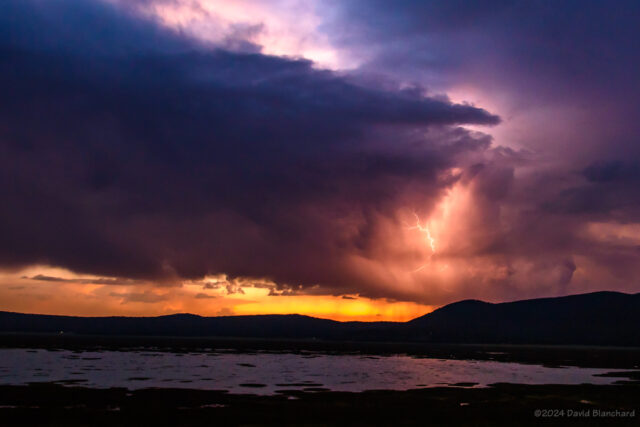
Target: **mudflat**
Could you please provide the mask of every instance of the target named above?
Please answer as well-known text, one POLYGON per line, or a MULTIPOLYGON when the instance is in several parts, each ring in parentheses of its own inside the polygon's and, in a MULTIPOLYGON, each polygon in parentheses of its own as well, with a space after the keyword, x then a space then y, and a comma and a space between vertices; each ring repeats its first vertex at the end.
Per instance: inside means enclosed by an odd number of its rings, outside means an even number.
POLYGON ((232 395, 222 391, 212 391, 177 389, 146 389, 134 391, 123 389, 91 389, 53 384, 44 384, 21 386, 0 386, 0 417, 3 425, 66 425, 71 426, 100 425, 279 425, 464 425, 485 426, 508 425, 563 425, 568 422, 572 425, 639 425, 638 413, 640 398, 640 386, 636 383, 603 386, 583 385, 572 386, 499 384, 481 389, 458 387, 420 389, 405 391, 372 391, 353 393, 319 391, 311 392, 288 391, 274 396, 232 395))

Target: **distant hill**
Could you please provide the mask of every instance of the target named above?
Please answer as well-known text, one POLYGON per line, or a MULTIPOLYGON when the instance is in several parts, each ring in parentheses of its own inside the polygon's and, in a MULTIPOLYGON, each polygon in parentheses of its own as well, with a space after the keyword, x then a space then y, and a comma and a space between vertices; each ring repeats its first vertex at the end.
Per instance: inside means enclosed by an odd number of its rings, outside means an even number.
POLYGON ((640 345, 640 294, 627 294, 616 292, 597 292, 563 297, 534 299, 505 303, 493 304, 475 300, 465 300, 445 306, 429 314, 408 322, 413 340, 435 342, 486 343, 572 344, 589 345, 613 345, 636 346, 640 345))
POLYGON ((364 340, 381 338, 383 330, 395 326, 393 322, 341 322, 294 314, 290 315, 261 315, 206 317, 190 314, 178 314, 154 317, 82 317, 46 315, 0 312, 0 332, 45 333, 66 333, 94 335, 180 336, 185 337, 228 337, 285 338, 289 339, 310 338, 344 340, 364 340))
POLYGON ((152 317, 79 317, 42 315, 0 312, 0 332, 37 333, 66 333, 96 335, 128 335, 206 337, 234 337, 343 340, 356 341, 394 341, 452 343, 494 343, 640 346, 640 294, 628 294, 613 292, 598 292, 564 297, 535 299, 495 304, 474 300, 461 301, 445 306, 426 315, 405 323, 383 322, 341 322, 298 315, 271 315, 208 317, 186 314, 152 317))

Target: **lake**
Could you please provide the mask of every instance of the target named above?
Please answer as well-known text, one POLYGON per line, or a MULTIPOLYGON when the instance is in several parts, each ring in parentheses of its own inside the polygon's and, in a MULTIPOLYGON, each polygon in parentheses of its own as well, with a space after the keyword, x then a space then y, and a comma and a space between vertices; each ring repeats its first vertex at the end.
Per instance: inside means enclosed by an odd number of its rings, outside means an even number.
POLYGON ((185 388, 211 390, 226 390, 232 393, 272 394, 285 390, 319 391, 324 390, 357 392, 376 389, 405 390, 424 387, 455 386, 484 387, 496 383, 541 384, 612 384, 617 378, 595 376, 600 374, 617 370, 576 367, 549 367, 540 365, 478 360, 456 360, 424 358, 401 355, 388 356, 305 352, 263 352, 239 353, 235 351, 193 352, 184 353, 159 351, 81 351, 38 349, 0 349, 0 385, 21 385, 36 382, 50 382, 96 388, 124 387, 132 390, 144 388, 185 388))

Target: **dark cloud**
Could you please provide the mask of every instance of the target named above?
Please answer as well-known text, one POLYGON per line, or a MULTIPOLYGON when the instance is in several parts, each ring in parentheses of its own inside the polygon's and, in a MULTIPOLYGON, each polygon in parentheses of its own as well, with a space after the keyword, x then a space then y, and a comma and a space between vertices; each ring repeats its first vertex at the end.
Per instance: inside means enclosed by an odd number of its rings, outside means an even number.
POLYGON ((326 33, 342 46, 358 46, 370 64, 377 64, 377 70, 387 72, 392 68, 416 79, 431 75, 430 83, 442 79, 472 81, 481 78, 495 82, 501 79, 500 88, 521 81, 520 86, 529 95, 538 91, 538 96, 583 95, 577 89, 586 84, 600 83, 591 90, 601 93, 624 85, 612 77, 624 78, 624 83, 628 83, 634 72, 626 67, 640 61, 634 51, 637 46, 637 20, 640 15, 640 6, 633 0, 618 1, 615 5, 599 0, 587 2, 574 1, 554 2, 543 1, 485 0, 470 3, 458 0, 419 2, 409 0, 390 3, 383 0, 351 1, 336 3, 336 13, 329 15, 325 27, 326 33), (393 60, 400 61, 391 66, 393 60))
POLYGON ((640 83, 635 75, 639 67, 640 3, 633 1, 566 2, 491 0, 470 3, 461 1, 355 1, 335 2, 336 12, 326 20, 324 29, 336 44, 361 59, 363 71, 423 85, 433 92, 457 91, 458 95, 490 100, 504 119, 498 143, 527 148, 529 153, 513 152, 501 158, 494 149, 492 161, 483 160, 469 182, 473 190, 474 209, 469 212, 469 222, 475 226, 463 228, 466 245, 458 248, 472 266, 474 257, 481 257, 486 264, 502 267, 498 280, 480 275, 459 294, 517 298, 604 289, 637 290, 640 234, 632 227, 640 223, 639 146, 640 83))
POLYGON ((33 280, 50 282, 73 283, 86 284, 109 285, 134 285, 140 283, 134 280, 122 278, 76 278, 74 279, 57 277, 39 274, 31 277, 23 277, 23 279, 28 279, 33 280))
POLYGON ((205 293, 197 293, 195 296, 196 299, 211 299, 216 298, 216 296, 207 294, 205 293))
POLYGON ((638 52, 640 4, 632 0, 613 3, 599 0, 589 2, 569 1, 558 2, 538 1, 487 0, 470 3, 461 1, 396 2, 351 0, 346 2, 336 2, 336 10, 326 22, 324 31, 340 46, 362 59, 362 69, 408 81, 420 82, 436 92, 457 91, 459 96, 479 97, 498 104, 507 123, 514 121, 517 128, 507 135, 515 140, 499 142, 565 158, 574 168, 581 168, 597 159, 608 161, 613 153, 622 151, 639 159, 637 138, 640 128, 635 117, 640 107, 640 87, 634 74, 640 65, 638 52))
POLYGON ((617 182, 629 182, 640 181, 640 164, 636 164, 620 161, 622 160, 613 160, 615 161, 601 162, 595 162, 584 169, 583 174, 589 181, 598 183, 617 182))
MULTIPOLYGON (((7 1, 0 22, 0 86, 4 96, 0 106, 0 235, 0 263, 6 266, 46 263, 96 275, 160 281, 224 273, 235 276, 265 277, 280 284, 349 287, 354 276, 343 268, 344 254, 368 248, 367 231, 379 215, 389 211, 402 197, 418 197, 428 206, 452 183, 442 174, 489 147, 489 137, 455 127, 461 124, 497 124, 499 118, 480 108, 429 97, 417 90, 385 90, 331 72, 313 69, 311 62, 206 48, 148 22, 98 3, 7 1)), ((160 296, 130 294, 126 300, 146 301, 160 296)))
POLYGON ((67 280, 62 278, 57 277, 42 275, 39 274, 28 279, 41 281, 60 282, 64 282, 67 280))
POLYGON ((566 188, 561 189, 557 194, 543 201, 541 206, 545 213, 570 215, 579 220, 604 221, 616 221, 622 223, 638 222, 640 218, 640 193, 638 185, 640 181, 640 173, 636 161, 628 161, 614 160, 612 161, 595 161, 580 172, 578 182, 566 188))
MULTIPOLYGON (((223 283, 203 282, 203 289, 224 289, 231 295, 248 287, 267 288, 270 295, 345 294, 440 303, 471 297, 498 300, 603 289, 633 290, 640 254, 633 225, 640 223, 638 119, 640 88, 635 74, 640 64, 638 2, 574 2, 456 1, 340 1, 322 28, 335 44, 363 62, 359 70, 340 73, 317 69, 309 61, 263 55, 252 39, 263 27, 238 25, 216 47, 198 42, 137 16, 137 8, 154 2, 143 0, 118 8, 96 2, 10 0, 0 18, 0 180, 0 265, 12 267, 38 263, 65 267, 73 271, 116 279, 71 279, 80 283, 176 283, 176 279, 200 280, 206 275, 227 274, 223 283), (413 241, 399 238, 406 226, 397 216, 399 208, 423 217, 431 215, 452 187, 461 188, 458 209, 432 255, 407 245, 413 241), (500 118, 477 106, 452 103, 442 92, 473 89, 503 109, 498 130, 511 127, 514 140, 499 140, 512 148, 492 146, 492 137, 459 126, 499 124, 500 118), (425 257, 437 267, 455 270, 445 284, 437 275, 415 278, 408 272, 425 267, 425 257)), ((155 293, 119 295, 128 301, 160 298, 155 293)), ((34 280, 62 281, 66 279, 35 276, 34 280)))
POLYGON ((101 1, 87 1, 80 4, 73 0, 60 0, 53 2, 37 0, 10 0, 3 3, 4 12, 0 18, 0 43, 4 49, 37 51, 42 54, 54 51, 61 55, 81 55, 87 57, 120 54, 137 54, 178 52, 193 48, 194 41, 184 39, 152 22, 139 19, 131 13, 126 13, 101 1))

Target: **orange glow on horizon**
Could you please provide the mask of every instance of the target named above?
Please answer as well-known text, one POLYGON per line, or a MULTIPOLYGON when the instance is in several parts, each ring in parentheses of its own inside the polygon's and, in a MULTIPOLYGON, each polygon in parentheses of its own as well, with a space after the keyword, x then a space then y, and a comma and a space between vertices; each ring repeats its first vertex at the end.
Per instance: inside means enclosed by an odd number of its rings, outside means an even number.
POLYGON ((190 313, 205 316, 271 314, 297 314, 342 321, 407 321, 432 311, 436 307, 410 302, 401 302, 367 298, 354 295, 272 295, 267 281, 246 282, 232 287, 223 275, 206 278, 202 281, 184 283, 172 286, 122 280, 86 275, 79 275, 64 269, 41 266, 34 266, 15 272, 0 273, 0 310, 29 313, 78 316, 155 316, 179 313, 190 313))
POLYGON ((236 306, 235 314, 288 314, 292 313, 309 315, 315 317, 343 321, 407 321, 433 311, 434 307, 410 302, 390 302, 384 299, 376 300, 359 297, 352 299, 346 299, 341 296, 286 296, 272 297, 268 300, 236 306))

